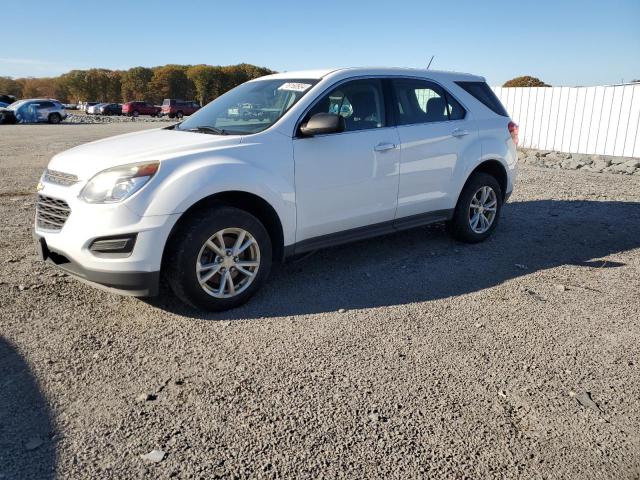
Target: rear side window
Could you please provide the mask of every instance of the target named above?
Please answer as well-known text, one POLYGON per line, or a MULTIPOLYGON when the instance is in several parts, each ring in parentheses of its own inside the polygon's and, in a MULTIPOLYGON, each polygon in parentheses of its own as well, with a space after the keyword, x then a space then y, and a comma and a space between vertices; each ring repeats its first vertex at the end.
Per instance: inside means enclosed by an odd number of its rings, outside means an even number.
POLYGON ((509 117, 508 113, 503 106, 498 98, 493 91, 485 82, 465 81, 454 82, 498 115, 509 117))
POLYGON ((431 82, 417 79, 394 79, 392 83, 395 97, 397 104, 396 113, 399 125, 406 125, 464 119, 465 111, 461 105, 439 86, 431 82))
POLYGON ((464 118, 466 113, 463 107, 447 92, 445 92, 445 98, 446 96, 449 112, 449 120, 460 120, 464 118))

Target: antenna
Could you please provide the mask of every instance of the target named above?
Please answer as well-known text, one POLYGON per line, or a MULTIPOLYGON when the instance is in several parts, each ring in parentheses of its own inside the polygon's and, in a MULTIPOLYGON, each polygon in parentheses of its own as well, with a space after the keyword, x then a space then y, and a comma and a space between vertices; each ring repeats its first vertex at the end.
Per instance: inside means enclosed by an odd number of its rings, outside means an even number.
POLYGON ((427 66, 427 70, 429 69, 432 62, 434 58, 434 56, 433 54, 427 66))

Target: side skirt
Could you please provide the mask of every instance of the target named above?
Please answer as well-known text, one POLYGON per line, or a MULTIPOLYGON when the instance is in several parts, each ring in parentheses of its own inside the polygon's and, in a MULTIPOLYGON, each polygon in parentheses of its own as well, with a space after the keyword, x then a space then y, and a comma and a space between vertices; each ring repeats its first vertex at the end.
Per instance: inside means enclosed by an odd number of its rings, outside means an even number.
POLYGON ((366 226, 311 238, 284 247, 284 256, 285 259, 302 253, 366 239, 414 228, 434 223, 448 221, 453 217, 454 209, 445 209, 396 219, 389 221, 366 226))

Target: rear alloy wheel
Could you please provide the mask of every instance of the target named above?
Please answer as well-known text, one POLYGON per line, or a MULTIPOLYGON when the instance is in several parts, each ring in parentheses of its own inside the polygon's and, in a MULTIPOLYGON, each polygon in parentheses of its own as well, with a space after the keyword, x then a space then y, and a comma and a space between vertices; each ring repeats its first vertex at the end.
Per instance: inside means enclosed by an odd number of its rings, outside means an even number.
POLYGON ((51 113, 48 118, 48 122, 51 124, 58 124, 60 123, 62 119, 60 115, 61 114, 55 113, 51 113))
POLYGON ((469 210, 469 223, 472 230, 476 233, 481 234, 489 230, 496 217, 497 207, 497 199, 496 192, 489 186, 484 186, 476 191, 472 198, 469 210))
POLYGON ((475 243, 485 240, 497 226, 502 205, 502 193, 498 181, 491 175, 479 172, 472 175, 463 189, 458 201, 453 217, 448 226, 452 236, 458 240, 469 243, 475 243))
POLYGON ((268 276, 271 267, 272 245, 267 231, 257 218, 245 211, 232 207, 220 206, 207 211, 196 212, 188 219, 169 244, 164 267, 164 273, 173 291, 181 300, 202 310, 219 311, 230 309, 245 303, 259 288, 268 276))

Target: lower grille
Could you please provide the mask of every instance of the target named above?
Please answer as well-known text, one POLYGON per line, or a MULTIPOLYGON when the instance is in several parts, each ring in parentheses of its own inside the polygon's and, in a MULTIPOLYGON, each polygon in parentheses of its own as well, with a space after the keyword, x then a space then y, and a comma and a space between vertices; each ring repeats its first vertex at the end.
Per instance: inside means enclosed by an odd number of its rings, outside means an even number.
POLYGON ((43 195, 38 195, 38 199, 36 205, 36 222, 38 227, 49 230, 61 230, 70 214, 71 210, 67 203, 63 200, 57 199, 43 195))

